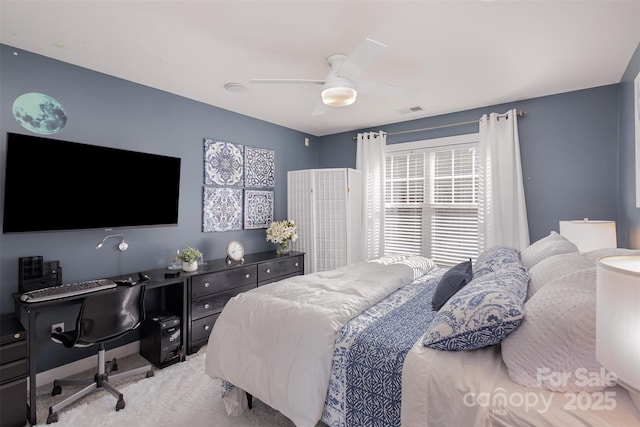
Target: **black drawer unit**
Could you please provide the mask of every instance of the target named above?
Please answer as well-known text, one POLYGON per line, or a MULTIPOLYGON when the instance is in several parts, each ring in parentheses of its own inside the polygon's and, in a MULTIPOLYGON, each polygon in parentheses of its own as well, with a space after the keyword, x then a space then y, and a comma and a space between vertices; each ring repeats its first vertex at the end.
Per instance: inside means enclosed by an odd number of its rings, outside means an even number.
POLYGON ((262 285, 280 280, 284 278, 303 274, 304 265, 303 264, 303 255, 298 255, 287 258, 264 262, 258 265, 258 286, 262 285))
POLYGON ((27 381, 28 367, 26 333, 14 313, 0 315, 0 427, 24 426, 27 422, 27 381))
POLYGON ((191 279, 191 289, 193 298, 235 288, 242 285, 253 284, 257 283, 257 274, 256 265, 250 266, 243 266, 231 269, 227 271, 223 271, 196 276, 191 279))
POLYGON ((194 346, 199 347, 207 343, 210 334, 214 324, 220 313, 214 315, 205 317, 192 322, 192 342, 194 346))
POLYGON ((200 318, 206 316, 220 313, 229 299, 241 293, 256 287, 255 283, 243 286, 217 293, 211 294, 198 298, 192 299, 191 303, 192 315, 194 319, 200 318))
POLYGON ((214 324, 225 305, 230 299, 241 293, 255 288, 260 285, 277 281, 284 278, 304 274, 304 254, 299 252, 292 252, 287 255, 277 255, 275 251, 246 255, 244 263, 228 265, 225 259, 220 259, 206 262, 198 271, 190 275, 187 285, 188 310, 187 317, 187 354, 193 354, 201 347, 206 344, 214 324))

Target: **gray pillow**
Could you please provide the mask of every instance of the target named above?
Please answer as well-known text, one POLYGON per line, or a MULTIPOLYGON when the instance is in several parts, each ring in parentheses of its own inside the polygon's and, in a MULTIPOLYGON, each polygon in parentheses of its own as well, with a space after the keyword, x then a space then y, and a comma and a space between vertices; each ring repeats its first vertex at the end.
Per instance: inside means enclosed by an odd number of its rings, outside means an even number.
POLYGON ((577 246, 568 240, 563 236, 554 231, 552 231, 549 235, 533 243, 528 247, 522 250, 521 255, 521 261, 524 266, 530 269, 539 262, 554 255, 569 253, 579 253, 577 246))
POLYGON ((454 295, 468 283, 472 280, 473 275, 472 270, 472 262, 470 258, 469 261, 462 262, 449 269, 441 278, 437 286, 432 299, 432 306, 433 310, 438 310, 454 295))

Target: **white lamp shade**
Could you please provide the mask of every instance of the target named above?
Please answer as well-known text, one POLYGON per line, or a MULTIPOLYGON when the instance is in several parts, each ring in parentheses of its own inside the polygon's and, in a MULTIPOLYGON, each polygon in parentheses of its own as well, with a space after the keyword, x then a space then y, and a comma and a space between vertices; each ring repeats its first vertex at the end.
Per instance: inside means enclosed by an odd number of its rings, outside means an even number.
POLYGON ((345 106, 353 104, 355 102, 357 94, 356 90, 354 88, 346 86, 338 86, 334 87, 329 87, 325 89, 321 93, 323 103, 329 106, 345 106))
POLYGON ((617 248, 616 226, 615 221, 593 220, 584 219, 584 220, 559 221, 559 228, 560 234, 575 244, 578 248, 579 252, 584 253, 597 249, 608 248, 617 248))
POLYGON ((600 258, 597 263, 596 341, 596 359, 608 370, 616 374, 618 380, 635 391, 640 390, 640 256, 612 256, 600 258))

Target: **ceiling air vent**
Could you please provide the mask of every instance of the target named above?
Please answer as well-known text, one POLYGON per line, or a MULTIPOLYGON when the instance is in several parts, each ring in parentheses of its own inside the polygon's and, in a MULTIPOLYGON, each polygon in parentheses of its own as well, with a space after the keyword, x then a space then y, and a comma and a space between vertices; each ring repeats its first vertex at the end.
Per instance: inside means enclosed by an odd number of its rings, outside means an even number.
POLYGON ((400 114, 406 114, 418 112, 423 111, 423 108, 419 106, 416 106, 412 107, 396 109, 395 111, 400 114))

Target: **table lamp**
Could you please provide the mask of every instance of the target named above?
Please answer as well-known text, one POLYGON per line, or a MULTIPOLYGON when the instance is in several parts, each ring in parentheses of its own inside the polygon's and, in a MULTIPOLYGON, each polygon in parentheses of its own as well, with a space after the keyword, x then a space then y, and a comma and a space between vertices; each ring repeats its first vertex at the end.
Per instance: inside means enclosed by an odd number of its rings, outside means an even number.
POLYGON ((597 220, 590 220, 586 218, 582 220, 559 221, 559 233, 573 243, 578 247, 579 252, 584 253, 597 249, 608 248, 617 248, 616 225, 615 221, 597 220))
POLYGON ((640 256, 606 256, 598 259, 596 269, 597 273, 596 326, 596 359, 609 371, 616 374, 619 384, 627 389, 636 408, 640 411, 640 256))

